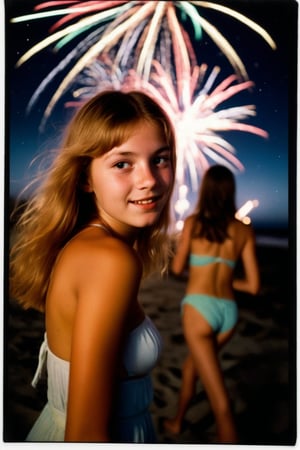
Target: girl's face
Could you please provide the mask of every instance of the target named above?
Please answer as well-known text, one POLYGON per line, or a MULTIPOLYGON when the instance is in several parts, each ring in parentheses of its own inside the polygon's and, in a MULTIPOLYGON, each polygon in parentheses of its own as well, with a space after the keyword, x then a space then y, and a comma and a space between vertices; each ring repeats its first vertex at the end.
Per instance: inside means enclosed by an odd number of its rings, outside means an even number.
POLYGON ((167 145, 164 137, 157 126, 148 122, 140 122, 136 127, 128 140, 101 156, 92 160, 90 167, 89 184, 89 191, 94 192, 99 214, 115 231, 125 236, 135 229, 153 225, 159 217, 169 197, 173 182, 173 171, 171 159, 171 150, 167 145))

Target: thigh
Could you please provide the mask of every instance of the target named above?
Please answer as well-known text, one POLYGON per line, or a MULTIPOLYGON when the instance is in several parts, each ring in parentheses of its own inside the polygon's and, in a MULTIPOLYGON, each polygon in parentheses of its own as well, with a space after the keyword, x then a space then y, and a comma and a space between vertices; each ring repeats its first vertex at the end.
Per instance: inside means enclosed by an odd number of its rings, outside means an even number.
POLYGON ((196 315, 194 311, 186 305, 183 320, 183 326, 185 338, 194 362, 197 373, 207 393, 213 407, 218 408, 228 403, 228 397, 223 376, 218 358, 218 347, 216 338, 211 327, 204 318, 195 317, 196 315))
POLYGON ((213 335, 214 331, 212 326, 207 318, 197 309, 192 305, 188 304, 184 304, 182 308, 182 321, 184 333, 190 329, 199 334, 204 335, 213 335))
POLYGON ((194 363, 193 357, 192 357, 191 353, 188 353, 188 354, 184 361, 183 365, 183 369, 187 372, 191 374, 195 374, 196 376, 196 369, 194 363))

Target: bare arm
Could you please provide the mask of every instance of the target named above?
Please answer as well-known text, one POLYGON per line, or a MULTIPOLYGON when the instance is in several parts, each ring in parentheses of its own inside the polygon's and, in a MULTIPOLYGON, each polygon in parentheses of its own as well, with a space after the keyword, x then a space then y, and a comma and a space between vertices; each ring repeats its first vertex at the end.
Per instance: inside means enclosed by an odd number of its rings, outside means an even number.
POLYGON ((247 292, 251 294, 256 295, 260 288, 260 279, 258 263, 256 255, 256 251, 255 238, 252 228, 249 228, 245 243, 241 254, 244 270, 244 274, 245 274, 243 279, 235 279, 233 282, 233 288, 237 290, 247 292))
POLYGON ((109 429, 116 378, 118 374, 119 360, 125 322, 131 302, 137 295, 141 273, 140 266, 131 251, 122 247, 120 249, 106 250, 92 257, 92 261, 80 276, 83 281, 79 286, 78 293, 78 303, 73 331, 67 416, 65 440, 75 442, 110 442, 109 429))
POLYGON ((184 269, 189 253, 190 249, 190 240, 193 222, 190 216, 185 222, 183 229, 179 239, 175 255, 172 262, 171 269, 173 273, 177 275, 181 274, 184 269))

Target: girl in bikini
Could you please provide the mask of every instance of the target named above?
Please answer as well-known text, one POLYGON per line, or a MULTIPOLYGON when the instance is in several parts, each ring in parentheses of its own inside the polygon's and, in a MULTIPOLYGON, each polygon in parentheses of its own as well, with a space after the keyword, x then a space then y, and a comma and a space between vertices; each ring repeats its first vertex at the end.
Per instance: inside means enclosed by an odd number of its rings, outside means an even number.
POLYGON ((172 262, 172 271, 178 275, 184 270, 187 260, 189 264, 189 276, 185 296, 182 301, 182 319, 185 338, 189 349, 189 353, 183 365, 182 384, 180 392, 177 412, 174 418, 165 421, 164 425, 167 430, 176 434, 180 432, 184 415, 195 392, 196 380, 198 375, 209 399, 216 421, 218 441, 222 443, 236 443, 238 438, 230 405, 230 401, 218 359, 218 351, 233 335, 238 318, 237 306, 234 297, 234 289, 254 294, 259 291, 260 281, 255 248, 255 239, 252 227, 235 219, 235 181, 232 173, 224 166, 216 165, 207 170, 204 177, 195 214, 186 219, 175 256, 172 262), (244 269, 244 279, 233 279, 235 263, 241 258, 244 269))
POLYGON ((17 239, 11 253, 10 278, 11 297, 17 299, 24 308, 35 308, 45 313, 45 338, 41 347, 39 365, 33 381, 34 385, 38 382, 44 362, 47 361, 48 386, 48 401, 27 437, 28 441, 117 442, 155 442, 155 434, 148 409, 152 400, 153 392, 149 373, 154 366, 161 351, 161 339, 155 326, 145 314, 138 300, 138 292, 141 278, 154 270, 163 272, 168 265, 169 251, 167 236, 170 200, 174 180, 175 162, 175 142, 173 129, 167 116, 155 102, 142 93, 106 91, 91 99, 76 113, 69 126, 60 149, 17 224, 17 239))

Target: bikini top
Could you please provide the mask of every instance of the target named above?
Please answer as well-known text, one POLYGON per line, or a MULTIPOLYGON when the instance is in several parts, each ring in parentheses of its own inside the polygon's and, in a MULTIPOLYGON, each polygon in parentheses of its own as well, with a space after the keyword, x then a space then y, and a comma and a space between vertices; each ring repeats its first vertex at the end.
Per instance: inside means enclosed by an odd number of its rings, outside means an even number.
POLYGON ((233 260, 223 258, 218 256, 216 258, 215 256, 203 255, 190 254, 189 261, 190 265, 193 266, 204 266, 213 263, 223 263, 227 265, 231 268, 234 268, 236 262, 233 260))

